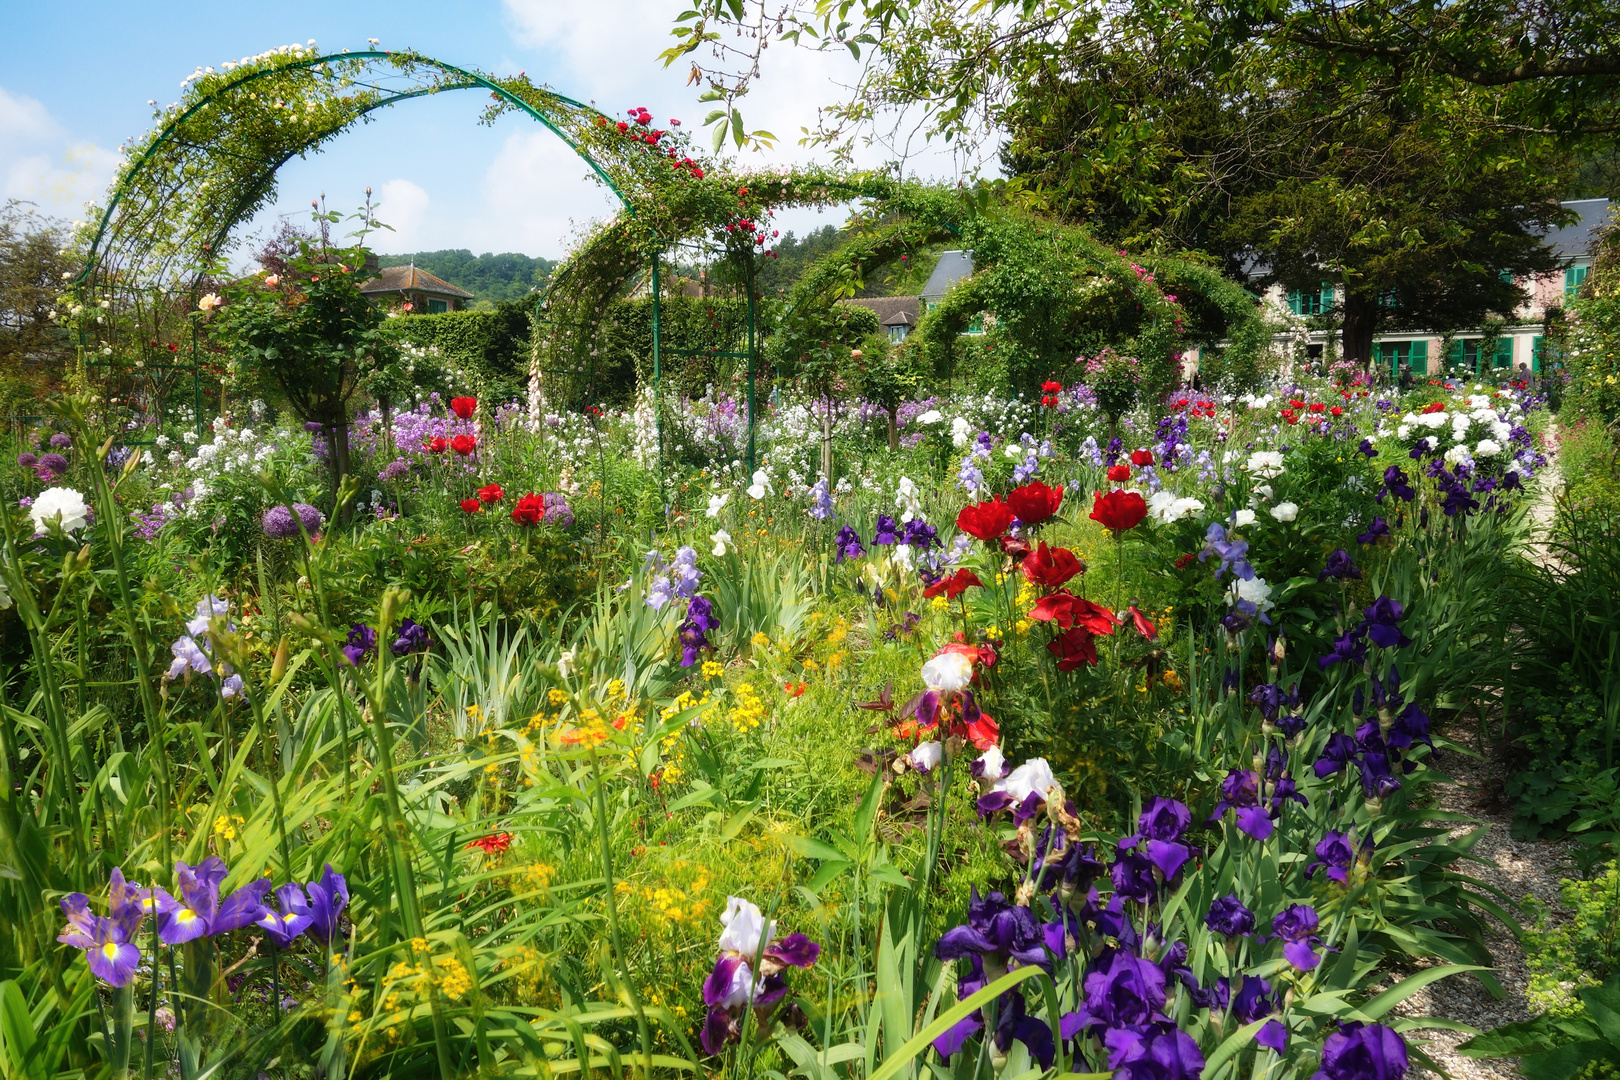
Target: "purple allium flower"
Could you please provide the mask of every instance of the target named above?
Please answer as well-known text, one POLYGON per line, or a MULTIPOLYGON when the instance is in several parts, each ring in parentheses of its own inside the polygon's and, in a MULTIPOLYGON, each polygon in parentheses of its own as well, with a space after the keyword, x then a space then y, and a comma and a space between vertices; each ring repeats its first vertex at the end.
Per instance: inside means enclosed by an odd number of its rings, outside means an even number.
POLYGON ((407 617, 402 620, 397 637, 390 647, 394 656, 405 656, 413 653, 426 651, 429 647, 429 640, 426 628, 407 617))
POLYGON ((542 497, 545 510, 545 520, 559 527, 566 527, 573 524, 575 517, 563 494, 555 492, 545 492, 542 497))
POLYGON ((1256 921, 1254 913, 1238 900, 1235 893, 1212 902, 1204 923, 1209 929, 1226 937, 1248 936, 1254 932, 1256 921))
POLYGON ((73 439, 67 433, 59 432, 50 436, 49 441, 49 445, 57 449, 65 449, 72 446, 73 439))
POLYGON ((18 466, 25 468, 32 468, 37 464, 38 460, 37 456, 30 452, 23 452, 17 455, 16 462, 18 466))
POLYGON ((57 474, 63 474, 68 468, 68 461, 61 453, 50 452, 41 455, 38 461, 38 469, 47 470, 57 474))
POLYGON ((1322 1080, 1401 1080, 1406 1075, 1408 1064, 1407 1048, 1401 1036, 1391 1028, 1380 1024, 1365 1025, 1355 1021, 1344 1021, 1339 1032, 1328 1036, 1324 1043, 1321 1056, 1321 1071, 1315 1075, 1322 1080))
POLYGON ((323 431, 323 426, 320 422, 312 421, 306 421, 303 426, 306 432, 317 433, 323 431))
POLYGON ((411 463, 401 456, 393 460, 381 470, 378 476, 379 481, 390 482, 401 480, 410 474, 411 463))
POLYGON ((312 536, 318 533, 324 521, 324 516, 318 509, 307 503, 294 503, 290 511, 286 505, 271 506, 264 514, 260 524, 266 538, 283 539, 300 536, 300 520, 305 531, 312 536))
POLYGON ((376 630, 363 623, 352 623, 350 632, 341 650, 351 666, 359 666, 364 660, 375 652, 377 644, 376 630))
POLYGON ((1321 957, 1314 951, 1314 946, 1319 945, 1321 940, 1315 935, 1319 924, 1319 917, 1314 908, 1307 905, 1295 904, 1278 913, 1274 918, 1272 939, 1286 942, 1283 951, 1285 959, 1299 971, 1312 971, 1320 962, 1321 957))

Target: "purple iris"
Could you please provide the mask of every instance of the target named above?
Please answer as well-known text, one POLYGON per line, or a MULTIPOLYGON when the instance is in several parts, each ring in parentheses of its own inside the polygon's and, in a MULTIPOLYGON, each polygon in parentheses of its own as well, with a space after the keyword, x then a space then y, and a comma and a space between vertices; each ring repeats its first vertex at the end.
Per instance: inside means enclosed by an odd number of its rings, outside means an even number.
POLYGON ((394 656, 404 656, 419 652, 425 652, 429 647, 429 640, 426 628, 407 617, 402 620, 397 637, 390 647, 394 656))
POLYGON ((859 536, 852 527, 845 525, 839 529, 834 539, 834 544, 836 555, 835 562, 839 563, 861 557, 865 552, 859 536))
POLYGON ((220 885, 229 874, 225 864, 216 855, 194 866, 176 862, 176 874, 180 889, 180 895, 173 908, 162 916, 158 928, 160 940, 169 945, 181 944, 204 936, 214 936, 254 924, 265 911, 263 900, 272 886, 268 880, 260 879, 244 885, 222 900, 219 894, 220 885))
POLYGON ((1274 833, 1275 827, 1260 799, 1260 774, 1251 770, 1231 770, 1221 783, 1221 797, 1209 819, 1212 822, 1219 819, 1228 809, 1235 809, 1238 829, 1254 840, 1264 841, 1274 833))
POLYGON ((936 529, 920 518, 915 518, 905 523, 899 542, 923 551, 943 546, 938 538, 936 529))
POLYGON ((1229 938, 1251 935, 1256 927, 1255 914, 1239 900, 1234 893, 1212 903, 1205 919, 1205 925, 1212 931, 1229 938))
POLYGON ((1411 644, 1411 640, 1402 632, 1398 624, 1404 614, 1401 603, 1386 595, 1380 595, 1363 613, 1363 627, 1372 644, 1386 648, 1403 648, 1411 644))
POLYGON ((1316 860, 1306 868, 1306 877, 1310 878, 1318 868, 1325 868, 1328 878, 1343 884, 1348 882, 1349 873, 1356 860, 1357 852, 1346 833, 1329 829, 1315 847, 1316 860))
POLYGON ((891 516, 884 514, 879 514, 874 535, 872 542, 874 546, 893 545, 898 543, 898 536, 899 526, 891 516))
POLYGON ((1319 668, 1324 670, 1335 663, 1344 662, 1352 664, 1359 664, 1365 661, 1367 644, 1364 626, 1358 626, 1348 630, 1333 641, 1333 648, 1328 654, 1318 659, 1319 668))
POLYGON ((1199 553, 1199 561, 1206 561, 1211 554, 1216 555, 1219 561, 1214 574, 1217 581, 1229 568, 1236 577, 1245 580, 1252 580, 1255 575, 1247 560, 1248 542, 1241 539, 1229 540, 1225 529, 1219 521, 1210 524, 1206 532, 1206 545, 1199 553))
POLYGON ((1249 702, 1257 706, 1266 720, 1270 721, 1274 720, 1278 711, 1284 707, 1297 708, 1301 701, 1298 682, 1284 690, 1279 684, 1263 683, 1256 686, 1248 698, 1249 702))
POLYGON ((1396 716, 1386 737, 1387 744, 1390 748, 1405 750, 1418 743, 1425 744, 1433 748, 1433 743, 1429 733, 1430 727, 1430 718, 1415 702, 1406 705, 1396 716))
POLYGON ((1411 502, 1416 496, 1416 492, 1409 484, 1409 477, 1397 465, 1390 465, 1385 471, 1384 475, 1383 486, 1377 498, 1381 502, 1386 495, 1393 495, 1398 499, 1404 502, 1411 502))
POLYGON ((1116 1080, 1198 1080, 1206 1063, 1194 1039, 1168 1022, 1158 1022, 1141 1031, 1121 1029, 1110 1030, 1103 1039, 1109 1052, 1109 1065, 1116 1080))
POLYGON ((1390 530, 1388 524, 1381 516, 1375 516, 1369 529, 1356 537, 1359 544, 1375 545, 1381 537, 1390 535, 1390 530))
POLYGON ((264 930, 277 947, 286 948, 312 924, 313 918, 308 900, 303 889, 295 883, 287 883, 274 891, 279 910, 263 906, 261 914, 253 924, 264 930))
POLYGON ((1381 749, 1369 749, 1364 751, 1356 761, 1365 796, 1370 799, 1380 799, 1388 797, 1401 788, 1401 782, 1393 773, 1387 753, 1381 749))
POLYGON ((320 879, 308 883, 306 887, 309 900, 309 912, 311 919, 308 929, 309 936, 324 944, 330 944, 341 937, 341 914, 350 898, 344 876, 334 871, 330 865, 326 864, 320 879))
POLYGON ((59 903, 68 923, 57 941, 85 950, 89 968, 94 976, 114 988, 126 987, 134 978, 141 954, 134 942, 146 912, 140 897, 142 890, 124 879, 120 867, 111 871, 109 886, 109 916, 97 916, 90 912, 87 896, 80 893, 70 894, 59 903))
POLYGON ((687 617, 678 627, 678 636, 683 648, 682 667, 689 667, 698 662, 702 650, 712 647, 705 636, 720 626, 719 619, 713 615, 711 602, 704 597, 696 596, 688 602, 687 617))
POLYGON ((1380 1024, 1365 1025, 1355 1021, 1344 1021, 1338 1032, 1328 1036, 1323 1045, 1321 1056, 1321 1071, 1316 1075, 1323 1080, 1401 1080, 1406 1075, 1408 1060, 1407 1048, 1401 1036, 1391 1028, 1380 1024))
POLYGON ((970 894, 967 923, 948 929, 934 945, 935 957, 942 961, 958 960, 976 956, 990 959, 998 969, 1005 969, 1012 960, 1022 966, 1035 965, 1050 969, 1053 959, 1064 956, 1064 925, 1060 922, 1042 925, 1028 906, 1011 904, 1001 892, 992 892, 981 898, 974 887, 970 894))
POLYGON ((997 1049, 1005 1056, 1014 1040, 1021 1041, 1043 1069, 1049 1069, 1054 1061, 1055 1048, 1050 1025, 1028 1015, 1024 998, 1021 993, 1011 992, 999 998, 999 1012, 994 1038, 997 1049))
POLYGON ((1313 768, 1318 779, 1324 779, 1343 770, 1355 756, 1358 748, 1354 739, 1350 736, 1340 733, 1330 735, 1321 755, 1314 764, 1313 768))
POLYGON ((1283 953, 1286 960, 1295 968, 1302 971, 1312 971, 1320 962, 1321 957, 1314 951, 1314 947, 1320 944, 1320 938, 1316 934, 1320 919, 1314 908, 1308 905, 1294 904, 1278 913, 1273 919, 1271 939, 1285 942, 1283 953))
POLYGON ((1172 880, 1196 850, 1182 842, 1182 837, 1191 823, 1191 810, 1179 801, 1154 796, 1140 814, 1137 833, 1119 840, 1119 850, 1124 851, 1146 841, 1146 857, 1160 872, 1166 881, 1172 880))
POLYGON ((722 951, 712 972, 703 984, 702 993, 708 1012, 700 1040, 707 1053, 718 1054, 727 1043, 740 1038, 742 1009, 752 1007, 762 1026, 787 992, 786 982, 780 972, 790 966, 808 969, 819 957, 820 947, 803 934, 794 933, 765 948, 760 958, 760 970, 757 976, 750 968, 753 957, 730 951, 722 951))
POLYGON ((349 634, 341 650, 351 666, 359 666, 366 658, 375 653, 377 645, 377 633, 373 628, 361 623, 353 623, 349 634))
POLYGON ((1369 458, 1377 457, 1377 452, 1370 440, 1364 438, 1358 447, 1358 452, 1369 458))
POLYGON ((1091 966, 1083 981, 1084 1000, 1080 1009, 1061 1017, 1060 1032, 1066 1040, 1084 1032, 1095 1032, 1123 1028, 1139 1028, 1145 1025, 1169 1020, 1164 1011, 1167 1000, 1167 982, 1165 973, 1160 966, 1125 949, 1107 948, 1091 966))
MULTIPOLYGON (((1246 975, 1241 977, 1238 990, 1231 998, 1230 1014, 1239 1024, 1246 1025, 1271 1015, 1277 1011, 1277 1004, 1272 995, 1272 987, 1269 981, 1261 978, 1246 975)), ((1281 1054, 1286 1046, 1287 1029, 1280 1021, 1273 1020, 1264 1025, 1256 1037, 1256 1042, 1281 1054)))
POLYGON ((1341 548, 1331 552, 1319 574, 1319 582, 1331 579, 1342 580, 1357 579, 1361 578, 1361 571, 1354 563, 1348 552, 1341 548))

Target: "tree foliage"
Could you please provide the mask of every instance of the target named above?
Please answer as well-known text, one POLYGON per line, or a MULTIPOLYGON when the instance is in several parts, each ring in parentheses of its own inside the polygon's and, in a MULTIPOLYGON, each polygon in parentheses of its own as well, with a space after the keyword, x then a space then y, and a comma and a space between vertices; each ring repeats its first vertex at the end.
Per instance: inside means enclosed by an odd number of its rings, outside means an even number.
POLYGON ((475 256, 469 249, 447 249, 409 254, 378 256, 377 263, 381 267, 413 265, 473 294, 476 300, 494 302, 520 300, 546 284, 556 260, 510 252, 498 254, 485 253, 475 256))
POLYGON ((73 360, 73 346, 69 335, 50 318, 62 288, 62 275, 78 265, 64 249, 68 237, 61 224, 16 201, 8 201, 0 212, 0 407, 14 412, 38 398, 59 380, 73 360))

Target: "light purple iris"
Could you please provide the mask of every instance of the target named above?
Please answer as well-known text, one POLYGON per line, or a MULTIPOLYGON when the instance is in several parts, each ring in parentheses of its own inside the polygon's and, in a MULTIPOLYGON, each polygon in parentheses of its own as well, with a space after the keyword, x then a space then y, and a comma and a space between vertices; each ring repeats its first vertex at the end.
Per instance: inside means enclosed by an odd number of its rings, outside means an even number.
POLYGON ((736 897, 730 897, 721 921, 725 929, 719 940, 719 953, 714 968, 701 989, 708 1012, 700 1037, 706 1053, 718 1054, 727 1043, 740 1039, 743 1009, 753 1008, 762 1032, 775 1008, 786 995, 787 987, 781 972, 788 967, 809 968, 819 958, 820 946, 801 933, 794 933, 772 943, 776 923, 765 920, 757 906, 736 897), (757 974, 751 968, 757 957, 760 968, 757 974))
POLYGON ((57 939, 61 942, 85 950, 88 964, 93 975, 115 989, 127 986, 133 979, 142 953, 133 943, 146 913, 141 897, 143 890, 124 879, 120 867, 112 870, 109 885, 109 916, 96 916, 90 910, 87 896, 79 893, 70 894, 60 902, 68 923, 57 939))

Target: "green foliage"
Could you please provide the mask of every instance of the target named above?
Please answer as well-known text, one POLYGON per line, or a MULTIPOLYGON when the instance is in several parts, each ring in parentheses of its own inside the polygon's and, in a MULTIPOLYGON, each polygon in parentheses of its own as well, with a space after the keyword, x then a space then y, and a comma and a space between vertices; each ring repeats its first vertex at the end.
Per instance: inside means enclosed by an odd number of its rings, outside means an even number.
POLYGON ((62 289, 62 276, 75 265, 64 250, 70 241, 62 224, 43 217, 17 200, 8 200, 0 211, 0 312, 5 313, 0 319, 0 410, 11 413, 32 413, 47 390, 68 374, 73 358, 71 335, 52 318, 62 289))
POLYGON ((1466 1041, 1457 1048, 1465 1055, 1480 1058, 1516 1057, 1528 1074, 1553 1080, 1567 1080, 1574 1077, 1600 1078, 1620 1075, 1620 975, 1601 986, 1591 986, 1579 992, 1580 1011, 1569 1015, 1545 1014, 1529 1021, 1507 1025, 1466 1041))
POLYGON ((408 315, 389 319, 384 325, 384 334, 398 343, 408 342, 433 351, 433 362, 444 370, 442 383, 430 376, 414 378, 414 387, 454 393, 467 392, 495 403, 526 399, 531 335, 530 303, 522 300, 504 300, 491 311, 466 311, 429 315, 408 315))
POLYGON ((475 256, 468 249, 447 249, 437 251, 378 256, 377 262, 380 267, 414 265, 451 284, 472 292, 477 301, 493 302, 533 300, 532 293, 547 283, 557 261, 508 252, 496 255, 488 252, 475 256))

